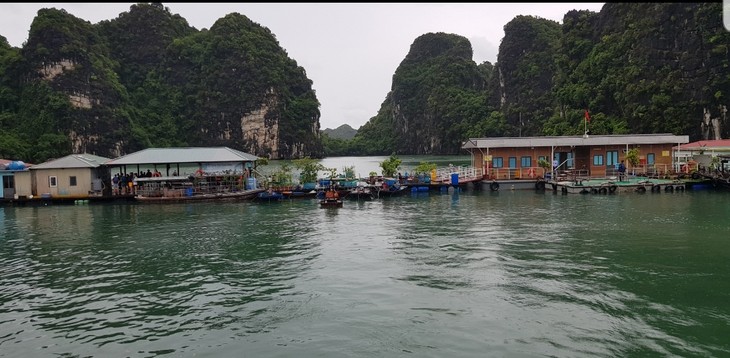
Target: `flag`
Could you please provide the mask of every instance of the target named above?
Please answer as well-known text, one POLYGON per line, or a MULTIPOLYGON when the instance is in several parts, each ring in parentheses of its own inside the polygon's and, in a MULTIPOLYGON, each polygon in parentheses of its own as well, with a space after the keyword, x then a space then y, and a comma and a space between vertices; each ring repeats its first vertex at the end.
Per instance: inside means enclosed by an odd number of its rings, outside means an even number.
POLYGON ((590 123, 590 118, 591 120, 589 112, 586 108, 584 115, 586 123, 590 123))

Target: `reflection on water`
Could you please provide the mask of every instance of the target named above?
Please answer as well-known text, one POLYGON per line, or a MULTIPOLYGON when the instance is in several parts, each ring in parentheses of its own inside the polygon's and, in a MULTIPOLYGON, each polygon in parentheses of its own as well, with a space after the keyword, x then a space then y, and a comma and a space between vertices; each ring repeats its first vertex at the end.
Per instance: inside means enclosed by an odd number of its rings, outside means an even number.
POLYGON ((236 356, 245 350, 245 356, 393 356, 405 353, 422 356, 551 356, 722 356, 730 354, 729 260, 730 252, 730 196, 725 193, 687 192, 672 194, 588 196, 518 191, 421 193, 371 201, 347 201, 342 208, 320 208, 316 200, 294 200, 264 205, 253 203, 203 203, 156 205, 97 205, 0 208, 0 353, 9 356, 236 356))

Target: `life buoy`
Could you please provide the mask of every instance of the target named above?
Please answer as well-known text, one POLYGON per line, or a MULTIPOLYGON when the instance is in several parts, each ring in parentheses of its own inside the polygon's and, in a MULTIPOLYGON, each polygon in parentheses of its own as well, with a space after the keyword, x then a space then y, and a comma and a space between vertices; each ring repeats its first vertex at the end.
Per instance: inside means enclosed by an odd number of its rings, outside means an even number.
POLYGON ((676 188, 677 191, 683 191, 685 189, 683 185, 677 185, 676 188))
POLYGON ((618 187, 617 185, 612 185, 610 186, 609 186, 608 190, 611 194, 615 193, 618 187))
POLYGON ((640 186, 636 188, 636 192, 643 193, 647 192, 646 191, 646 187, 642 186, 640 186))
POLYGON ((651 192, 661 192, 661 189, 660 185, 656 184, 654 184, 651 188, 651 192))
POLYGON ((607 194, 608 192, 608 188, 606 187, 603 187, 599 188, 598 192, 601 194, 607 194))
POLYGON ((598 189, 594 188, 590 188, 592 189, 590 190, 592 194, 596 194, 598 193, 598 189))
POLYGON ((665 192, 672 192, 674 188, 673 187, 672 185, 667 185, 665 188, 665 192))
POLYGON ((538 190, 545 190, 545 187, 546 185, 544 181, 539 181, 535 183, 535 189, 538 190))
POLYGON ((492 191, 496 191, 498 190, 500 185, 495 181, 490 184, 490 190, 492 191))

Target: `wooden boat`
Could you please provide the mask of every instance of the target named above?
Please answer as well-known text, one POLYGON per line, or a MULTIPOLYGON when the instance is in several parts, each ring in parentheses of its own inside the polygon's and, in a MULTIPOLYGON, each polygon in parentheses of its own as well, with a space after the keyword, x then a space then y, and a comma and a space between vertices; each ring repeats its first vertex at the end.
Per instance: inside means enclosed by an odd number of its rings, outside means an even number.
POLYGON ((308 199, 315 198, 317 194, 318 193, 314 190, 286 190, 281 192, 282 195, 287 199, 308 199))
POLYGON ((211 193, 199 194, 189 193, 184 195, 174 196, 150 196, 138 195, 134 196, 134 200, 141 202, 163 202, 167 203, 172 202, 198 201, 219 200, 251 200, 256 198, 257 194, 264 191, 264 189, 251 189, 237 192, 219 193, 211 193))
POLYGON ((327 198, 320 200, 320 206, 323 207, 342 207, 343 203, 342 199, 338 198, 327 198))
POLYGON ((405 185, 392 185, 390 186, 378 187, 377 196, 380 197, 388 197, 399 196, 408 191, 409 187, 405 185))
POLYGON ((172 177, 154 177, 136 178, 135 180, 138 184, 136 192, 133 198, 135 201, 144 202, 174 202, 197 201, 220 200, 251 200, 257 197, 258 194, 265 191, 264 189, 254 188, 249 188, 245 189, 241 186, 239 186, 237 181, 227 181, 220 177, 214 176, 201 177, 183 176, 176 176, 172 177))
POLYGON ((342 207, 343 203, 341 198, 337 191, 334 190, 334 188, 330 188, 328 191, 324 192, 324 197, 320 201, 320 207, 342 207))
POLYGON ((349 190, 345 197, 346 199, 357 200, 362 200, 367 201, 375 199, 375 195, 370 187, 364 186, 359 186, 349 190))

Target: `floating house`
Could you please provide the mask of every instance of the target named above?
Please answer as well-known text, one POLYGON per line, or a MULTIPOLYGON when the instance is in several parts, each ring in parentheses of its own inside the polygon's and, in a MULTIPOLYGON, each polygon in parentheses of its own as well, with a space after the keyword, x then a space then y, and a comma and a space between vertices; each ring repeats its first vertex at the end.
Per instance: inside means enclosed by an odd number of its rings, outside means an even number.
POLYGON ((661 134, 633 134, 628 135, 543 136, 539 137, 507 137, 471 138, 463 143, 462 148, 470 153, 473 166, 484 171, 484 180, 502 180, 550 178, 557 176, 604 177, 616 176, 619 162, 624 160, 628 151, 635 148, 639 150, 640 164, 633 168, 627 163, 628 171, 637 175, 663 175, 674 171, 674 151, 676 147, 689 142, 689 137, 685 135, 661 134), (541 158, 549 164, 547 168, 537 165, 541 158))
POLYGON ((14 175, 16 193, 20 199, 29 199, 35 197, 65 200, 87 199, 94 196, 101 196, 103 188, 103 178, 108 175, 102 165, 110 159, 90 154, 72 154, 67 156, 32 166, 28 170, 16 171, 14 175))
POLYGON ((111 175, 122 175, 135 174, 133 192, 128 194, 134 195, 138 200, 149 201, 158 200, 203 199, 219 197, 252 197, 264 189, 258 189, 254 173, 257 156, 226 147, 178 147, 174 148, 148 148, 104 163, 110 170, 111 175))
POLYGON ((29 170, 28 169, 28 165, 21 161, 15 161, 0 159, 0 183, 2 188, 2 192, 0 192, 0 200, 11 200, 16 198, 15 179, 15 173, 29 170))

